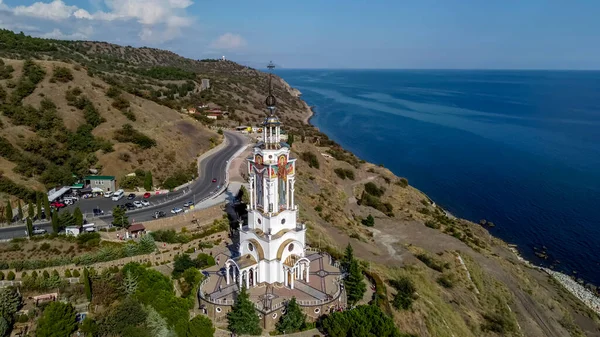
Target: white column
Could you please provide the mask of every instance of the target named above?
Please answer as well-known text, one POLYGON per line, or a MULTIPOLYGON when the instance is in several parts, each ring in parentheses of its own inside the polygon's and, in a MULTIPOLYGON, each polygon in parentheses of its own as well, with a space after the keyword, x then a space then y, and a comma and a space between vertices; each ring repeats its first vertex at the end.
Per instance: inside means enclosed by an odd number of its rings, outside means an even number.
POLYGON ((230 283, 230 265, 226 265, 226 269, 225 267, 226 273, 226 284, 229 285, 230 283))
POLYGON ((308 262, 306 265, 306 270, 305 268, 306 274, 306 283, 310 282, 309 281, 309 271, 310 265, 308 262))
POLYGON ((287 269, 284 268, 284 286, 286 286, 287 288, 288 284, 288 273, 287 269))
POLYGON ((249 205, 251 210, 255 208, 254 205, 254 177, 252 176, 250 176, 249 181, 249 193, 250 205, 249 205))
POLYGON ((254 273, 254 286, 255 286, 259 283, 258 280, 258 272, 256 267, 255 266, 254 273))
POLYGON ((248 290, 250 288, 249 281, 249 271, 246 271, 245 274, 246 276, 245 281, 245 285, 248 290))
POLYGON ((294 277, 292 277, 291 280, 291 284, 290 288, 293 289, 294 289, 294 277))

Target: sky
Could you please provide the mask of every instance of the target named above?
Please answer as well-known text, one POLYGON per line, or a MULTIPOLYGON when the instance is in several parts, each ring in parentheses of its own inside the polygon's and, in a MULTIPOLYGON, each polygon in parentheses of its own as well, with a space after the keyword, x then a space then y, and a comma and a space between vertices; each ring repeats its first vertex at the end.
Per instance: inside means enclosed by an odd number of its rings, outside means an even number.
POLYGON ((0 27, 36 36, 61 39, 105 41, 138 47, 145 46, 166 49, 194 59, 224 57, 250 66, 263 68, 270 60, 283 68, 488 69, 600 69, 600 1, 586 0, 570 2, 555 0, 499 1, 450 0, 389 1, 377 0, 361 1, 357 0, 249 1, 220 0, 215 1, 193 0, 0 0, 0 27))

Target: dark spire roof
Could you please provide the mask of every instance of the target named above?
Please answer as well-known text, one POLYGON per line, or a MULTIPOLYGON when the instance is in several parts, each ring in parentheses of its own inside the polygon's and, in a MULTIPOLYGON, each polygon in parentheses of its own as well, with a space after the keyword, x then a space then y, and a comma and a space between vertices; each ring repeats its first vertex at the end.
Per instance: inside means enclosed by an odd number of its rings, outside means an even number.
POLYGON ((269 70, 268 94, 268 95, 265 101, 266 104, 268 109, 270 110, 270 114, 274 116, 275 107, 277 102, 276 101, 275 97, 272 92, 272 71, 275 67, 271 60, 267 67, 269 70))

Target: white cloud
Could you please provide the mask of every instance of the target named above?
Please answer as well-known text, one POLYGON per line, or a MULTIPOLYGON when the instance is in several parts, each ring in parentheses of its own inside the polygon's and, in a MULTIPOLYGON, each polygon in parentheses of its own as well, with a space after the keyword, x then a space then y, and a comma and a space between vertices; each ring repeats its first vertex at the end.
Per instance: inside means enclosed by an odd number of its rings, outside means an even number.
POLYGON ((64 34, 60 29, 56 28, 52 31, 48 33, 43 34, 41 37, 47 38, 67 40, 83 40, 88 39, 93 32, 93 30, 90 26, 79 30, 71 34, 64 34))
POLYGON ((240 35, 231 33, 225 33, 217 38, 216 40, 211 43, 210 47, 214 49, 223 50, 233 50, 242 48, 247 45, 246 41, 240 35))
POLYGON ((18 6, 13 9, 13 12, 17 15, 34 17, 52 20, 63 20, 68 18, 72 16, 74 12, 78 10, 77 6, 72 6, 66 5, 63 1, 59 0, 55 0, 49 3, 37 2, 29 6, 18 6))
MULTIPOLYGON (((104 4, 109 11, 96 11, 91 13, 74 5, 67 5, 63 0, 54 0, 50 2, 38 1, 29 6, 18 6, 11 9, 0 1, 0 9, 4 8, 18 16, 38 18, 64 23, 67 19, 82 21, 87 20, 98 23, 103 22, 111 22, 117 20, 126 22, 135 20, 139 25, 139 37, 148 41, 167 41, 181 34, 181 28, 192 26, 195 20, 187 15, 186 9, 193 4, 193 0, 103 0, 104 4)), ((47 34, 64 34, 60 31, 53 31, 47 34)), ((66 36, 73 36, 78 33, 64 35, 66 36)))

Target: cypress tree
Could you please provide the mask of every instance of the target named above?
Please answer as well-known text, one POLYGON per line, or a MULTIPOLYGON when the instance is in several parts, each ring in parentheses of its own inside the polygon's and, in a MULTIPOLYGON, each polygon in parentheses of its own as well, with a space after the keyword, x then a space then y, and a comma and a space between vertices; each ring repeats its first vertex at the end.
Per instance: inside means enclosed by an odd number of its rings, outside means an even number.
POLYGON ((343 270, 347 271, 349 270, 350 262, 354 260, 353 253, 353 249, 351 245, 349 244, 348 244, 345 250, 344 256, 341 262, 341 265, 343 270))
POLYGON ((33 218, 35 214, 34 207, 31 201, 28 204, 28 217, 32 219, 33 219, 33 218))
POLYGON ((9 223, 12 223, 13 219, 13 215, 12 206, 9 200, 7 200, 7 203, 5 211, 6 218, 9 223))
POLYGON ((76 208, 73 213, 74 221, 75 225, 78 226, 82 226, 83 224, 83 215, 79 207, 76 207, 76 208))
POLYGON ((152 174, 149 170, 145 175, 144 180, 144 188, 146 191, 150 191, 152 190, 153 182, 152 174))
POLYGON ((41 194, 37 194, 36 203, 36 210, 37 218, 41 220, 42 216, 42 199, 43 195, 41 194))
POLYGON ((33 234, 33 226, 31 218, 27 218, 27 232, 29 237, 31 237, 33 234))
POLYGON ((47 218, 49 218, 51 215, 51 210, 49 200, 47 196, 45 195, 44 194, 42 198, 44 210, 45 216, 47 218))
POLYGON ((22 220, 24 218, 23 215, 23 211, 21 203, 21 200, 19 200, 18 203, 18 214, 19 220, 22 220))
POLYGON ((83 277, 84 288, 87 299, 90 301, 92 300, 92 295, 91 284, 89 276, 89 272, 87 268, 84 268, 82 277, 83 277))
POLYGON ((255 312, 253 303, 249 300, 249 296, 245 288, 242 287, 242 290, 239 294, 236 301, 231 310, 227 315, 228 323, 228 329, 237 335, 249 334, 250 335, 259 335, 262 330, 259 324, 259 319, 255 312))
POLYGON ((53 233, 58 234, 59 230, 60 229, 58 216, 57 211, 53 211, 52 213, 51 211, 51 220, 53 231, 53 233))
POLYGON ((75 225, 75 219, 73 215, 68 210, 64 210, 60 215, 58 219, 59 225, 62 228, 75 225))

